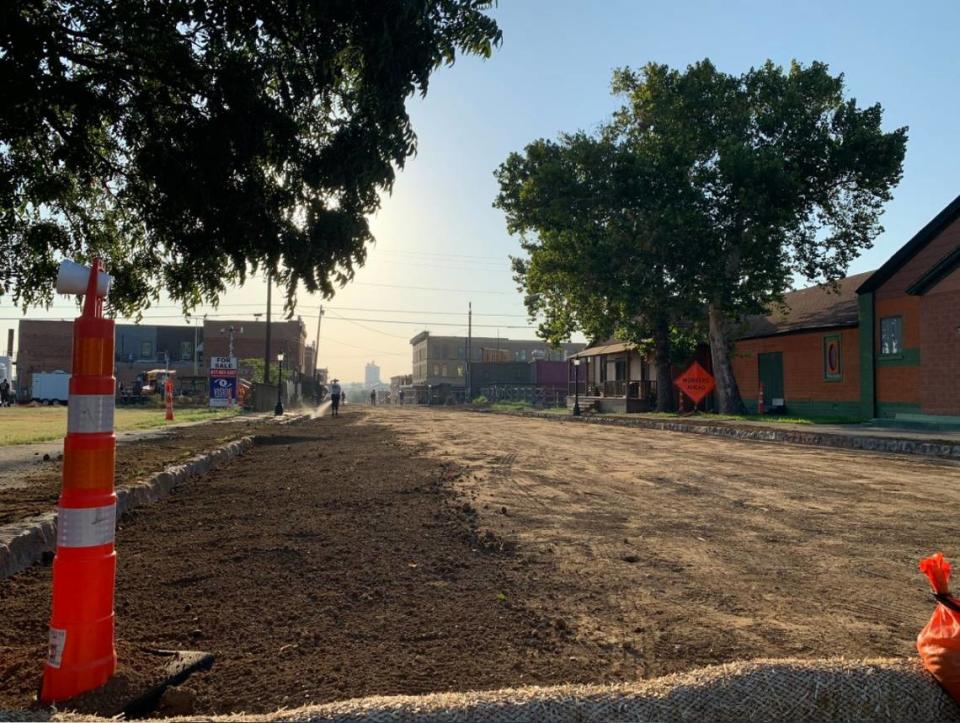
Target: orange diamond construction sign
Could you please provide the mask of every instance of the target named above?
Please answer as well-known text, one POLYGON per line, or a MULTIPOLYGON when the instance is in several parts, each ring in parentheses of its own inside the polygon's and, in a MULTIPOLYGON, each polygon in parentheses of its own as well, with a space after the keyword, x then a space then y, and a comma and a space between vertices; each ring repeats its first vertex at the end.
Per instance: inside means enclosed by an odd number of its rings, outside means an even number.
POLYGON ((697 404, 715 388, 715 381, 713 376, 697 362, 695 362, 675 380, 674 384, 696 404, 697 404))

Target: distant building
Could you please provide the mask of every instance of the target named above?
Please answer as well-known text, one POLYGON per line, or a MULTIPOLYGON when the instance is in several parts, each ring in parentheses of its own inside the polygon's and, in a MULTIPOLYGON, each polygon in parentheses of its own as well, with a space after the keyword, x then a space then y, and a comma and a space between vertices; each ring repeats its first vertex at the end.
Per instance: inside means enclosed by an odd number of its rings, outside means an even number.
MULTIPOLYGON (((413 385, 426 385, 435 386, 444 384, 461 388, 465 387, 467 337, 435 336, 425 331, 411 339, 413 385)), ((471 362, 529 362, 537 360, 562 361, 583 349, 585 345, 581 343, 563 343, 557 349, 540 340, 512 340, 503 338, 473 337, 471 341, 471 362)))
MULTIPOLYGON (((204 375, 203 332, 202 328, 182 325, 115 324, 115 375, 118 382, 129 386, 144 371, 167 366, 178 371, 178 377, 193 375, 195 363, 200 375, 204 375)), ((21 398, 28 398, 33 372, 72 371, 73 321, 21 319, 19 323, 17 366, 18 392, 21 398)))
POLYGON ((381 384, 380 377, 380 367, 375 362, 371 361, 365 365, 365 379, 364 383, 366 387, 375 387, 381 384))
MULTIPOLYGON (((204 351, 207 357, 216 356, 227 356, 229 347, 229 329, 233 326, 234 355, 239 359, 253 358, 264 359, 266 340, 266 321, 230 320, 205 320, 204 325, 204 351)), ((272 321, 269 357, 271 364, 271 381, 275 375, 277 352, 284 351, 284 368, 292 370, 300 374, 311 371, 311 367, 307 367, 306 338, 306 330, 304 322, 300 319, 285 321, 272 321)))

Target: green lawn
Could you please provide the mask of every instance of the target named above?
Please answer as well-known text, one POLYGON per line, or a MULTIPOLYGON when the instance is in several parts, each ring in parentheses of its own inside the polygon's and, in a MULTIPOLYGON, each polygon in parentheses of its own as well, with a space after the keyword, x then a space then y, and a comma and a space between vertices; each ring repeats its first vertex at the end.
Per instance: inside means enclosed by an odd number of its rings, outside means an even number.
POLYGON ((517 402, 504 401, 493 403, 489 405, 490 409, 496 411, 536 411, 554 414, 570 414, 569 410, 564 407, 551 407, 539 408, 532 404, 525 402, 517 402))
MULTIPOLYGON (((59 407, 22 407, 0 408, 0 446, 55 440, 66 436, 67 408, 59 407)), ((184 422, 193 422, 220 419, 237 413, 236 410, 211 410, 204 408, 174 409, 175 422, 166 422, 164 408, 117 408, 115 416, 115 431, 146 429, 184 422)))

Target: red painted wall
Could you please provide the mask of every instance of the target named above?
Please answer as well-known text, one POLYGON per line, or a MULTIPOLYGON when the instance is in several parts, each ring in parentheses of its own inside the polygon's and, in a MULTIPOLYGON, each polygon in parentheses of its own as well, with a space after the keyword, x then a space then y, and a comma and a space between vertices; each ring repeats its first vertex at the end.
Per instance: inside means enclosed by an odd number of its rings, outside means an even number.
POLYGON ((855 327, 836 330, 821 330, 738 341, 735 346, 733 368, 741 394, 746 399, 753 400, 757 398, 759 384, 758 353, 779 352, 783 353, 784 395, 787 403, 807 401, 858 401, 860 397, 859 360, 859 332, 855 327), (827 381, 824 376, 823 342, 825 337, 838 334, 841 338, 842 379, 838 381, 827 381))

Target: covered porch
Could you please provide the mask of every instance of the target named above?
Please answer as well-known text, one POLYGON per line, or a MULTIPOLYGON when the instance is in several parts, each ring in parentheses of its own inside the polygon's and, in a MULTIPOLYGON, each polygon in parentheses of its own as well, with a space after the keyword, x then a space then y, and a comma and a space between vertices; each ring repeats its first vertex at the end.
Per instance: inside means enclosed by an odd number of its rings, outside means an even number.
POLYGON ((568 358, 568 406, 572 407, 579 391, 579 402, 582 409, 593 408, 598 412, 629 413, 649 411, 655 407, 657 388, 655 368, 643 353, 639 352, 630 343, 611 340, 586 349, 568 358))

